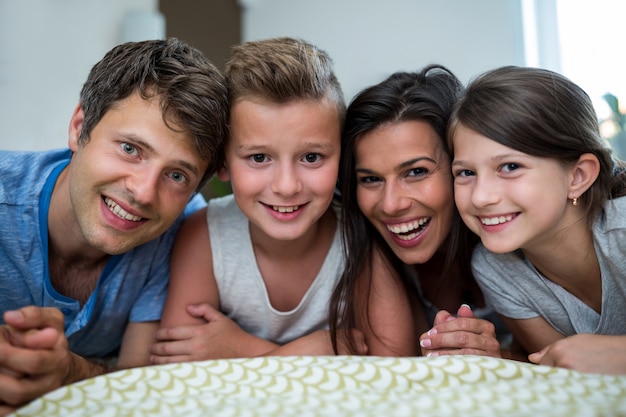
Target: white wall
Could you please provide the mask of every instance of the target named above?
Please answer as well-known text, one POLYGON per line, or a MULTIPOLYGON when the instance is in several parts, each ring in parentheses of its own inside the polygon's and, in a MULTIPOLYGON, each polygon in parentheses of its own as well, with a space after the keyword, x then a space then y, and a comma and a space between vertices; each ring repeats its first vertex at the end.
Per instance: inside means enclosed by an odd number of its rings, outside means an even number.
POLYGON ((464 82, 481 72, 505 64, 524 65, 524 52, 522 24, 521 0, 264 0, 239 0, 244 9, 243 24, 243 40, 252 40, 282 35, 301 37, 326 50, 334 59, 336 72, 348 101, 364 87, 379 81, 397 70, 416 70, 430 63, 439 63, 448 67, 464 82))
MULTIPOLYGON (((110 49, 115 45, 142 35, 138 24, 125 25, 128 17, 140 11, 144 18, 158 11, 158 0, 0 0, 0 149, 46 149, 67 146, 67 130, 70 117, 78 101, 80 90, 91 67, 110 49)), ((148 19, 157 25, 148 26, 142 33, 147 37, 163 37, 164 27, 159 27, 158 19, 148 19)))
MULTIPOLYGON (((334 59, 336 72, 348 100, 361 89, 382 79, 396 70, 416 70, 429 63, 440 63, 447 66, 465 82, 486 69, 505 64, 524 64, 524 55, 520 0, 238 0, 243 7, 243 40, 280 36, 300 36, 327 50, 334 59)), ((0 0, 0 149, 46 149, 66 146, 68 121, 77 103, 80 89, 90 68, 111 48, 132 35, 124 31, 124 18, 133 11, 153 12, 158 9, 158 0, 0 0)))

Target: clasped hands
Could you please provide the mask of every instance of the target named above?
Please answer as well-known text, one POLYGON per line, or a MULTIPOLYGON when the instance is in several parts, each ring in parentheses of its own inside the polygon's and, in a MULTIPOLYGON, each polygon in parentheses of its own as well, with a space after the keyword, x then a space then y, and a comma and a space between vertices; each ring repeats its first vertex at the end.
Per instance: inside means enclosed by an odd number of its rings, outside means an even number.
POLYGON ((0 326, 0 415, 6 415, 25 403, 65 384, 69 381, 70 369, 72 361, 64 331, 64 317, 58 309, 29 306, 18 310, 5 312, 3 317, 6 324, 0 326))
POLYGON ((466 354, 497 357, 502 357, 499 343, 496 337, 494 324, 486 320, 477 318, 473 313, 470 307, 464 304, 458 309, 456 317, 445 310, 440 310, 437 314, 432 328, 420 336, 420 348, 423 356, 433 356, 457 354, 466 354))

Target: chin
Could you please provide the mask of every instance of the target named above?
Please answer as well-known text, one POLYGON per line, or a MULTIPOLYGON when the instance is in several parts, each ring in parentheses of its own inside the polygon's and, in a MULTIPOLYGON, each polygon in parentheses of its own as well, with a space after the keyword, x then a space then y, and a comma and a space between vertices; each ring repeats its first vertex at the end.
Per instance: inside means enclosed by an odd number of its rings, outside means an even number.
POLYGON ((493 253, 500 254, 509 253, 514 251, 518 248, 514 247, 510 247, 501 245, 487 244, 483 243, 484 247, 489 251, 493 253))
POLYGON ((411 250, 404 250, 402 251, 394 251, 395 255, 404 263, 408 265, 412 265, 423 264, 429 261, 432 257, 433 253, 429 252, 425 252, 421 251, 416 253, 415 251, 411 252, 411 250))

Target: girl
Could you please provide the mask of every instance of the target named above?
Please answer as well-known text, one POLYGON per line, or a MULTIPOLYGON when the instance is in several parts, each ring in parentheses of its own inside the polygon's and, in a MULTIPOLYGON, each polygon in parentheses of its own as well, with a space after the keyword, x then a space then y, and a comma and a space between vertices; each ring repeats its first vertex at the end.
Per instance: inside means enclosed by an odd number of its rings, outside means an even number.
POLYGON ((456 203, 463 220, 483 241, 475 250, 472 263, 474 273, 488 301, 498 312, 527 352, 532 362, 594 372, 626 373, 626 260, 626 218, 622 215, 626 209, 624 163, 614 159, 599 135, 597 118, 590 100, 584 91, 563 76, 544 69, 505 67, 486 73, 470 84, 452 113, 448 136, 453 149, 452 168, 456 203))

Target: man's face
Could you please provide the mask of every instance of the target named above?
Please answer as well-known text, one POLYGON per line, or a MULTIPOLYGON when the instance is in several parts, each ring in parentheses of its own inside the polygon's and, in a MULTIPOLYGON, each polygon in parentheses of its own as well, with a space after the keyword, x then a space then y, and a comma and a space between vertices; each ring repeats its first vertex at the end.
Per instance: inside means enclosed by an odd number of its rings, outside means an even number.
POLYGON ((70 212, 75 218, 69 225, 77 224, 85 244, 94 249, 110 254, 123 253, 162 234, 181 213, 198 185, 208 164, 195 150, 190 134, 173 131, 163 121, 160 105, 157 99, 144 100, 136 93, 114 105, 93 129, 87 143, 78 145, 78 137, 82 123, 82 109, 77 109, 70 125, 70 147, 74 153, 68 169, 70 212))

